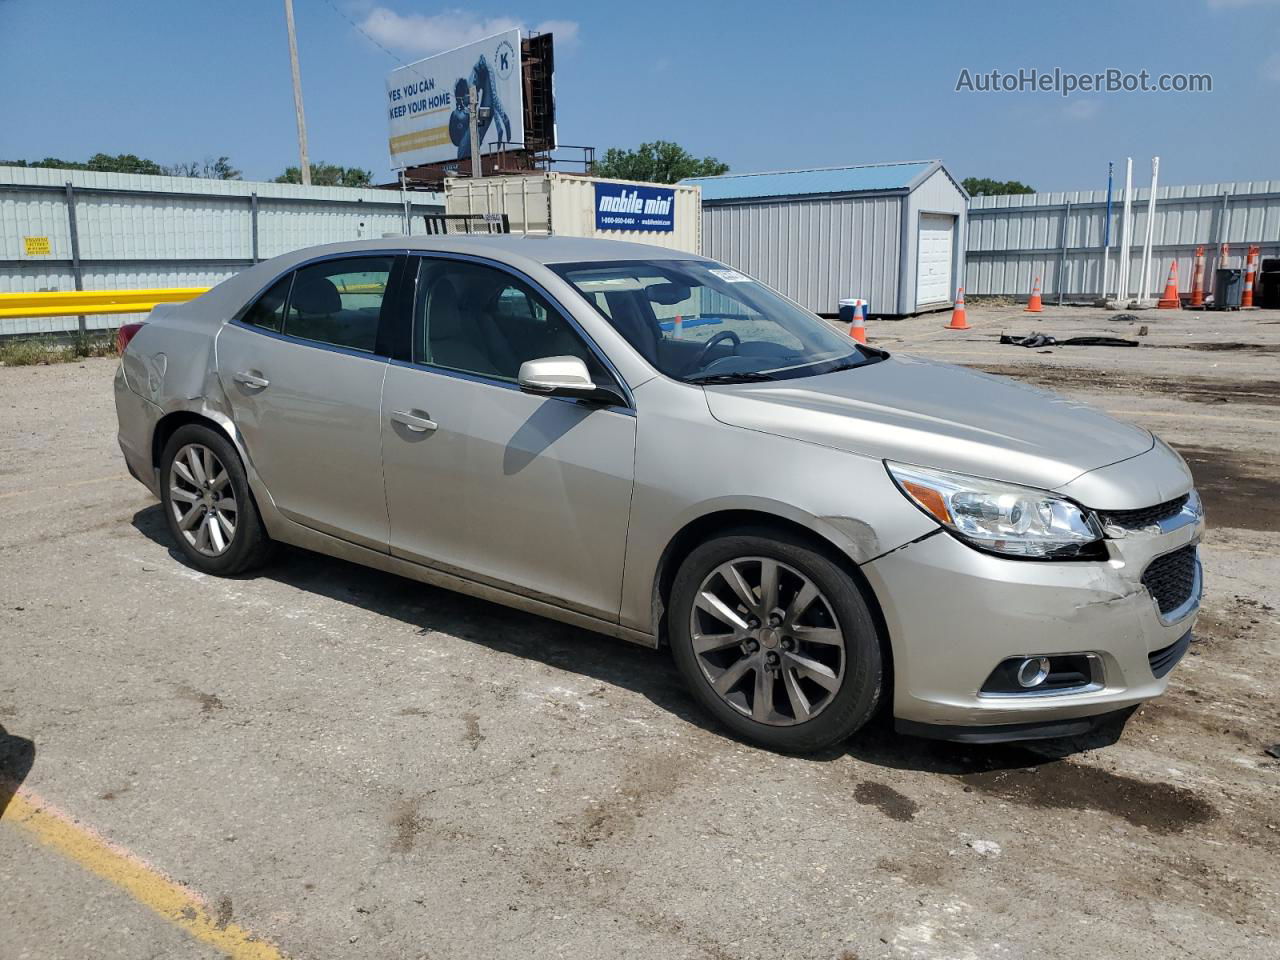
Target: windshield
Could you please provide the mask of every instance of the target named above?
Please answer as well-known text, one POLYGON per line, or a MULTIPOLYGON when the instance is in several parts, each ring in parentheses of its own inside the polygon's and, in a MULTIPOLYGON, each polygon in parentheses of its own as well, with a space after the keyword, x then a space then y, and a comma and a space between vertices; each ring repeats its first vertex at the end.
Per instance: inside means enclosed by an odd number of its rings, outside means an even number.
POLYGON ((656 260, 551 265, 552 269, 577 289, 653 366, 671 378, 701 383, 786 379, 827 373, 880 360, 880 354, 864 350, 821 320, 744 274, 711 261, 656 260))

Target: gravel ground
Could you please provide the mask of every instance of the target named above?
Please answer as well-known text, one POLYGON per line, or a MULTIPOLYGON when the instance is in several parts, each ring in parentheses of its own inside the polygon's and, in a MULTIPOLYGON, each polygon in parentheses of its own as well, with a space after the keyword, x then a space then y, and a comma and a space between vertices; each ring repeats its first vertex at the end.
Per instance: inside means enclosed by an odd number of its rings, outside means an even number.
MULTIPOLYGON (((943 331, 944 315, 870 324, 871 342, 1027 380, 1119 413, 1155 430, 1187 454, 1207 500, 1206 599, 1196 642, 1163 698, 1090 741, 986 748, 930 743, 871 729, 839 751, 812 758, 779 757, 730 740, 708 722, 683 691, 667 656, 326 558, 290 551, 263 575, 230 581, 204 577, 177 561, 152 498, 126 474, 115 444, 110 361, 0 370, 0 765, 24 787, 204 897, 212 914, 271 940, 289 957, 901 958, 1277 957, 1275 906, 1280 898, 1280 764, 1263 750, 1280 739, 1280 488, 1280 313, 1194 314, 1145 311, 1132 324, 1095 309, 970 308, 970 332, 943 331), (1058 347, 1045 352, 997 344, 998 332, 1100 334, 1138 338, 1141 348, 1058 347)), ((218 954, 8 821, 0 823, 0 958, 209 957, 218 954)))

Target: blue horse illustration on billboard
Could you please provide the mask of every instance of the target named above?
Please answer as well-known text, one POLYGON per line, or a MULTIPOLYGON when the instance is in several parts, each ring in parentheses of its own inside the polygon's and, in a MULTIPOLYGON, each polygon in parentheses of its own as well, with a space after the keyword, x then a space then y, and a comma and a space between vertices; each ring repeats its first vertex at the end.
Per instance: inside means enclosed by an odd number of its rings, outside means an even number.
POLYGON ((471 152, 469 113, 472 87, 477 91, 481 112, 478 124, 478 140, 483 144, 492 125, 496 121, 498 125, 498 142, 511 143, 511 125, 510 120, 498 97, 495 78, 485 56, 481 55, 472 70, 469 78, 459 77, 455 83, 454 94, 455 108, 450 115, 449 124, 450 139, 458 148, 457 156, 461 159, 469 157, 471 152))

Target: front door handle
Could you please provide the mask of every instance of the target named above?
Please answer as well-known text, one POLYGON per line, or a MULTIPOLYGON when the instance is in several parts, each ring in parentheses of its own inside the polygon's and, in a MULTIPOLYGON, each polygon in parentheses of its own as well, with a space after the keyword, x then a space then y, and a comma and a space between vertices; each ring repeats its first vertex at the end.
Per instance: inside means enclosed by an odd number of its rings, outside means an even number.
POLYGON ((438 428, 438 424, 427 416, 418 412, 408 411, 394 411, 389 418, 394 422, 401 424, 411 431, 418 433, 425 433, 434 431, 438 428))
POLYGON ((245 386, 256 389, 263 389, 269 386, 269 380, 245 371, 241 371, 234 374, 232 379, 236 382, 245 386))

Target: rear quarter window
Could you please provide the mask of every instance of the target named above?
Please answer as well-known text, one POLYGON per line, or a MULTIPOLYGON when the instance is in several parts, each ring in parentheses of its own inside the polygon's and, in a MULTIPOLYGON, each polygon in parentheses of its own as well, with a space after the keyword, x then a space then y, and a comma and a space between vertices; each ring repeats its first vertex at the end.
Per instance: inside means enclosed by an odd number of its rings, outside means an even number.
POLYGON ((284 312, 293 276, 291 273, 280 279, 258 298, 242 318, 242 323, 279 333, 283 327, 284 312))

